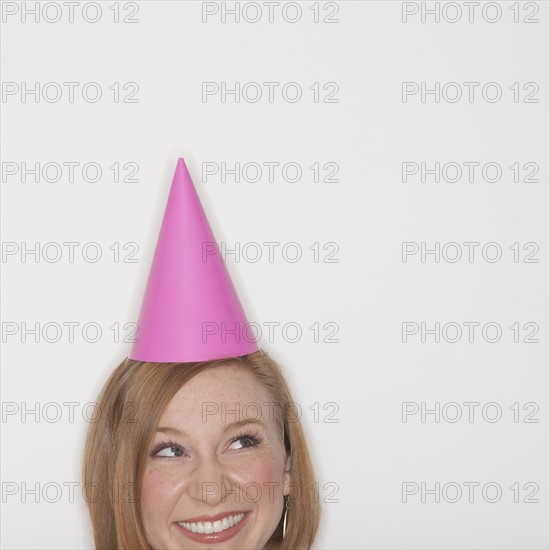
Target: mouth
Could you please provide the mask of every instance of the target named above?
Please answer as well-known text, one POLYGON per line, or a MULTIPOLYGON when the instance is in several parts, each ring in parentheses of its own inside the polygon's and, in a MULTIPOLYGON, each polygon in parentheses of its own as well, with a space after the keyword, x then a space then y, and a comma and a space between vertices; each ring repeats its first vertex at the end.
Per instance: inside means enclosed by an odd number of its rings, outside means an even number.
POLYGON ((240 511, 242 512, 223 513, 212 516, 201 516, 185 521, 175 523, 177 529, 183 534, 190 539, 198 542, 209 543, 223 542, 235 536, 246 525, 252 513, 248 511, 240 511))

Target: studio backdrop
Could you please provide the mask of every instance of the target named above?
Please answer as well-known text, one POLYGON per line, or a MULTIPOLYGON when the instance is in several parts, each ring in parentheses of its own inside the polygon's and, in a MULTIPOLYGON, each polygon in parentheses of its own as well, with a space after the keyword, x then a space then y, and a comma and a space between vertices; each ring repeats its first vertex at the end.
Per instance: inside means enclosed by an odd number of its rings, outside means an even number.
POLYGON ((1 255, 2 547, 12 549, 90 549, 94 544, 85 501, 98 496, 80 478, 84 437, 97 412, 96 399, 107 377, 129 353, 176 163, 184 159, 250 323, 240 330, 283 366, 313 459, 317 482, 301 489, 316 493, 323 513, 315 549, 548 549, 548 436, 549 10, 548 2, 410 2, 365 0, 280 2, 110 1, 96 2, 1 1, 1 255))

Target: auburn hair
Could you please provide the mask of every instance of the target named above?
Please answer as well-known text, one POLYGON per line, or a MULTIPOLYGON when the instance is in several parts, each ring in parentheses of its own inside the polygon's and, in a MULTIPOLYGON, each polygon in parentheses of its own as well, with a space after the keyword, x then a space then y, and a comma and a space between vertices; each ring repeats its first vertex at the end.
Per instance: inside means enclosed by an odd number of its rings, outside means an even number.
POLYGON ((310 549, 316 537, 320 518, 320 506, 314 472, 301 422, 293 411, 294 405, 289 389, 278 364, 261 350, 246 356, 205 362, 185 363, 162 363, 144 362, 126 359, 114 370, 101 391, 96 406, 97 414, 88 427, 83 460, 83 484, 85 498, 93 529, 96 550, 149 550, 140 510, 140 488, 148 457, 147 452, 164 410, 179 389, 197 374, 207 369, 233 365, 241 366, 255 375, 272 401, 280 406, 274 407, 274 420, 280 434, 284 434, 284 447, 291 460, 289 496, 284 497, 288 511, 285 537, 282 536, 284 509, 278 526, 265 547, 271 550, 283 550, 310 549))

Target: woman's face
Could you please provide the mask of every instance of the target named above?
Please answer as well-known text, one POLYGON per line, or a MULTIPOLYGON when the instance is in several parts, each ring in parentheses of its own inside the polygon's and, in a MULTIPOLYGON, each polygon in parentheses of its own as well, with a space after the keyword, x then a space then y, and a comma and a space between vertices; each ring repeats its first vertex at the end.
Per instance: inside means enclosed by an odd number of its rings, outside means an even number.
POLYGON ((155 549, 219 548, 230 549, 262 549, 278 525, 283 509, 283 496, 288 494, 290 459, 286 457, 280 434, 274 420, 275 407, 254 375, 240 366, 221 366, 206 370, 194 377, 179 390, 164 411, 152 444, 142 483, 141 498, 142 517, 148 543, 155 549))

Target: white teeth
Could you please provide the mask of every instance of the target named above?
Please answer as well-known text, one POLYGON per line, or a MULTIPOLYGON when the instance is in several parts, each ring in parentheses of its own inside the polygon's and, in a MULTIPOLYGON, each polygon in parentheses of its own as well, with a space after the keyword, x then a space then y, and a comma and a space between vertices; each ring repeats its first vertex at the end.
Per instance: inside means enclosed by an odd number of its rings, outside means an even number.
POLYGON ((228 529, 241 521, 244 517, 244 513, 234 515, 212 522, 207 522, 209 521, 195 523, 183 522, 179 522, 179 525, 194 533, 205 534, 221 532, 228 529))
POLYGON ((221 532, 222 530, 222 522, 218 520, 213 523, 213 531, 216 532, 221 532))

